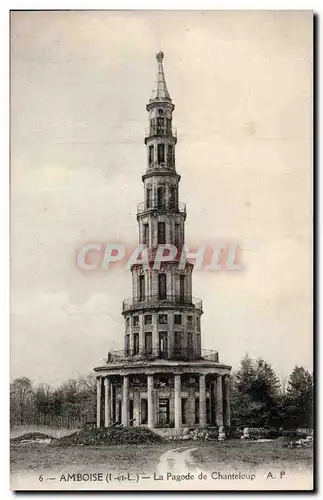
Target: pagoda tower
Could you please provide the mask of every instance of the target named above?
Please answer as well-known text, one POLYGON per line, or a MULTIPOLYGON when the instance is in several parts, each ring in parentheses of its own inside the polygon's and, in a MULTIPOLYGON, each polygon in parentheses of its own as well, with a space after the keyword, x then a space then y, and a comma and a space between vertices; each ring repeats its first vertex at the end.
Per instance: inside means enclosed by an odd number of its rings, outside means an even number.
POLYGON ((175 108, 167 88, 163 66, 164 53, 158 52, 157 57, 157 76, 152 95, 146 107, 149 117, 149 126, 145 139, 147 154, 147 168, 142 178, 144 189, 144 201, 138 204, 137 213, 140 246, 146 251, 147 259, 132 264, 132 297, 123 301, 122 313, 125 321, 124 350, 109 353, 104 365, 95 368, 97 376, 97 427, 106 426, 116 423, 154 428, 175 428, 201 426, 230 427, 229 388, 230 366, 219 364, 218 351, 206 351, 201 349, 201 330, 202 300, 192 297, 192 278, 193 264, 187 261, 183 253, 186 215, 186 204, 179 202, 179 189, 180 175, 176 172, 175 153, 177 134, 172 125, 172 115, 175 108))

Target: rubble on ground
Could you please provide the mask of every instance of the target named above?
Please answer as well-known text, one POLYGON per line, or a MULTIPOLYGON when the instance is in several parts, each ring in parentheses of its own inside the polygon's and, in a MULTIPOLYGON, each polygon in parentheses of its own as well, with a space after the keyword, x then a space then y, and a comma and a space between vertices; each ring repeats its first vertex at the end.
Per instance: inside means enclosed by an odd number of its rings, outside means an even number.
POLYGON ((17 437, 10 440, 11 444, 23 445, 36 444, 48 444, 56 440, 53 437, 39 432, 30 432, 17 437))
POLYGON ((57 443, 58 446, 76 446, 80 445, 83 446, 109 445, 126 444, 130 445, 134 444, 155 443, 159 443, 165 441, 162 437, 146 428, 132 427, 121 427, 111 426, 111 427, 96 429, 84 429, 79 432, 60 438, 57 443))
POLYGON ((284 447, 291 448, 311 448, 313 445, 313 436, 308 436, 305 438, 299 438, 301 439, 291 441, 284 445, 284 447))
POLYGON ((168 436, 168 440, 176 440, 174 441, 181 440, 179 441, 186 440, 204 440, 204 441, 218 438, 218 434, 217 430, 204 428, 205 429, 198 428, 192 429, 186 428, 182 428, 179 432, 172 436, 168 436))

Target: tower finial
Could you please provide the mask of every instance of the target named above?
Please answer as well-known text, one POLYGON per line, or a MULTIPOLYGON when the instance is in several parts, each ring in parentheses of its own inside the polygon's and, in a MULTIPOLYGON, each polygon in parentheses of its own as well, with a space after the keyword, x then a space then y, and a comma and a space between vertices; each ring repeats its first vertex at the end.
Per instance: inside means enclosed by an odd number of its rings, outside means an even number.
POLYGON ((167 101, 171 101, 171 99, 167 87, 162 62, 164 57, 164 53, 160 50, 156 55, 157 63, 157 73, 156 80, 152 95, 150 102, 155 100, 160 101, 166 100, 167 101))
POLYGON ((161 63, 164 57, 164 53, 161 51, 160 51, 156 54, 156 58, 159 63, 161 63))

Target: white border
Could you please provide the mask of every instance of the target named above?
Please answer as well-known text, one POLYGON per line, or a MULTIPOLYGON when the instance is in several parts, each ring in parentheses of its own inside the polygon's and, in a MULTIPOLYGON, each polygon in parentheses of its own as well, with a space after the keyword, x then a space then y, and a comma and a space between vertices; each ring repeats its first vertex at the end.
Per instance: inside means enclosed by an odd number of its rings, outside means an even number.
MULTIPOLYGON (((319 15, 322 10, 322 2, 316 1, 289 1, 285 0, 257 1, 216 1, 172 0, 155 1, 153 5, 151 0, 133 2, 129 0, 110 1, 94 0, 90 2, 85 0, 71 1, 67 2, 60 0, 54 2, 35 0, 26 5, 24 1, 18 0, 10 2, 3 0, 0 9, 0 32, 2 40, 0 45, 1 65, 2 72, 1 85, 2 102, 1 111, 1 144, 2 162, 0 186, 1 190, 0 203, 2 243, 0 247, 2 268, 1 277, 1 331, 5 344, 1 351, 3 355, 1 366, 1 384, 2 406, 0 414, 1 420, 1 429, 4 433, 1 449, 1 468, 2 476, 0 484, 1 498, 7 498, 12 495, 9 491, 9 410, 8 406, 9 382, 9 270, 8 266, 9 258, 9 172, 8 168, 9 160, 9 79, 4 76, 9 74, 9 10, 29 9, 49 10, 68 9, 107 10, 111 9, 118 10, 128 9, 145 10, 208 10, 212 9, 226 10, 313 10, 319 15)), ((318 364, 316 381, 323 379, 322 372, 318 364)), ((322 67, 322 56, 318 46, 318 68, 322 67)), ((319 188, 322 188, 322 175, 318 179, 319 165, 317 165, 317 181, 319 180, 319 188)), ((317 235, 320 251, 317 257, 321 257, 322 241, 317 235)), ((316 313, 323 308, 322 294, 319 299, 319 307, 316 313)), ((90 498, 94 495, 90 493, 82 494, 82 498, 90 498)), ((318 221, 322 213, 322 207, 318 206, 318 221)), ((321 265, 319 276, 321 282, 323 270, 321 265)), ((284 497, 285 495, 277 493, 276 497, 284 497)), ((316 474, 320 477, 321 466, 316 474)), ((320 117, 321 104, 317 112, 320 117)), ((67 494, 60 494, 64 498, 68 498, 67 494)), ((28 498, 33 498, 35 494, 30 494, 28 498)), ((249 494, 240 494, 247 498, 249 494)), ((316 81, 320 81, 319 73, 316 81)), ((55 493, 47 495, 51 498, 55 493)), ((169 498, 174 494, 167 494, 169 498)), ((115 495, 109 493, 110 497, 115 495)), ((317 130, 317 140, 319 139, 317 130)), ((263 496, 259 492, 259 497, 263 496)))

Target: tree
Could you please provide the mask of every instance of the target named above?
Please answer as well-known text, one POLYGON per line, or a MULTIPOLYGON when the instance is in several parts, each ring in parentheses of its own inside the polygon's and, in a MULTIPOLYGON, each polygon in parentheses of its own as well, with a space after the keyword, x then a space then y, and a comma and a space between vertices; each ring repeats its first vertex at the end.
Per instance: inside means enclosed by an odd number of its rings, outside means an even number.
POLYGON ((312 427, 313 423, 313 378, 311 374, 301 366, 296 366, 291 374, 289 379, 285 401, 285 409, 287 414, 287 418, 291 427, 312 427))
POLYGON ((232 388, 230 392, 230 402, 231 424, 232 428, 240 428, 257 426, 258 425, 260 405, 254 402, 249 394, 241 392, 238 388, 236 377, 233 378, 232 388))
POLYGON ((34 398, 35 410, 37 414, 41 414, 48 415, 52 413, 53 405, 53 393, 50 386, 45 384, 42 384, 37 387, 34 392, 34 398))
POLYGON ((280 400, 280 383, 278 378, 271 366, 271 365, 262 359, 258 359, 256 363, 256 375, 250 391, 253 401, 257 402, 261 405, 259 409, 259 426, 272 426, 276 427, 281 425, 282 419, 280 400))
POLYGON ((237 389, 240 393, 245 394, 249 394, 253 383, 256 377, 256 372, 253 360, 249 357, 247 353, 241 361, 239 370, 235 373, 236 385, 237 389))
POLYGON ((282 421, 282 399, 280 391, 280 384, 277 376, 271 366, 265 361, 261 359, 254 361, 246 354, 241 361, 239 370, 235 374, 232 379, 231 402, 231 407, 232 423, 238 427, 247 426, 263 427, 264 426, 280 426, 282 421))
POLYGON ((25 424, 32 415, 33 411, 33 392, 32 383, 30 379, 26 377, 22 377, 14 380, 10 385, 10 411, 11 419, 17 424, 25 424))

